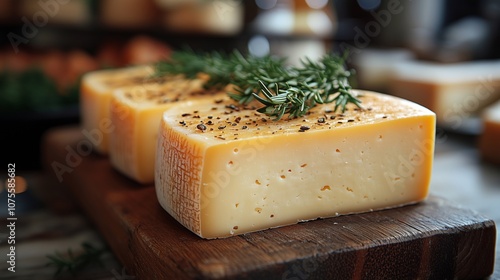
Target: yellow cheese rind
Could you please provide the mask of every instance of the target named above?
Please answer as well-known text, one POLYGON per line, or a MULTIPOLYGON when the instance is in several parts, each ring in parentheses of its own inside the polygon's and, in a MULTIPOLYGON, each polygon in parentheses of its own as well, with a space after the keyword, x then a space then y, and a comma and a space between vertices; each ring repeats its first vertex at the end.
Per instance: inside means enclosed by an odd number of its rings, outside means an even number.
POLYGON ((433 112, 412 102, 377 93, 360 91, 365 110, 355 110, 352 106, 345 114, 332 113, 333 106, 329 104, 317 106, 306 117, 289 120, 272 121, 269 117, 257 113, 251 108, 231 107, 231 100, 225 99, 223 103, 205 102, 195 102, 167 110, 161 120, 156 163, 155 186, 159 202, 165 210, 187 228, 203 238, 220 238, 298 223, 304 221, 402 206, 424 200, 428 196, 433 158, 436 117, 433 112), (181 116, 196 110, 201 118, 194 119, 181 116), (200 129, 200 123, 207 129, 200 129))
POLYGON ((112 95, 110 107, 110 116, 115 128, 110 134, 110 142, 109 157, 111 165, 117 170, 131 179, 141 184, 150 184, 154 182, 154 168, 159 125, 163 112, 174 105, 193 99, 201 99, 223 94, 219 92, 210 92, 203 90, 203 80, 198 79, 188 80, 179 76, 170 78, 158 83, 152 83, 118 89, 112 95))
POLYGON ((100 154, 107 155, 109 151, 109 134, 114 128, 110 118, 110 105, 112 92, 116 89, 129 86, 142 84, 148 82, 150 76, 153 72, 152 66, 146 65, 128 67, 113 69, 99 70, 87 73, 82 78, 80 92, 81 120, 82 128, 90 134, 95 136, 92 143, 95 150, 100 154))
POLYGON ((155 184, 159 183, 163 185, 168 182, 169 187, 161 188, 155 188, 162 205, 169 205, 164 209, 177 220, 193 231, 199 234, 201 232, 200 223, 200 188, 194 187, 173 187, 176 186, 199 186, 201 183, 201 177, 204 153, 205 148, 203 142, 198 142, 198 145, 191 145, 190 140, 185 135, 177 133, 173 130, 161 129, 160 134, 158 138, 157 155, 162 155, 156 160, 155 173, 155 184), (161 160, 166 158, 170 160, 161 160))

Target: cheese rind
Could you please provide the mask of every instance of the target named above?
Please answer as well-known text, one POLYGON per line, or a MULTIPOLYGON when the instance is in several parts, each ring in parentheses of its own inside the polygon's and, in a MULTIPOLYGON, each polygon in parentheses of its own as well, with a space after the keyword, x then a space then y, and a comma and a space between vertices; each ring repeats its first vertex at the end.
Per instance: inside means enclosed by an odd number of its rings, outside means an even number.
POLYGON ((222 103, 196 102, 167 110, 162 116, 158 141, 155 184, 158 199, 163 208, 187 228, 203 238, 220 238, 282 226, 315 219, 395 207, 422 201, 428 194, 433 158, 435 130, 435 114, 419 105, 397 98, 373 92, 361 92, 364 110, 356 110, 352 107, 345 114, 331 113, 332 104, 318 105, 307 117, 290 120, 275 121, 250 109, 240 108, 227 99, 222 103), (194 110, 198 111, 200 119, 192 119, 181 115, 194 110))
POLYGON ((118 89, 112 95, 110 107, 110 118, 115 128, 110 132, 110 143, 109 156, 111 164, 114 168, 131 179, 142 184, 149 184, 154 182, 154 169, 158 131, 162 113, 173 105, 193 99, 200 99, 212 97, 223 94, 215 91, 209 92, 202 88, 204 80, 200 79, 189 80, 179 76, 168 78, 161 82, 145 84, 118 89))
POLYGON ((96 141, 92 141, 95 150, 99 153, 105 155, 109 154, 109 133, 114 128, 110 119, 110 108, 111 98, 113 90, 134 85, 144 84, 150 80, 148 77, 153 73, 153 67, 148 65, 142 65, 138 66, 113 69, 99 70, 87 73, 82 77, 80 93, 81 119, 82 128, 89 133, 99 136, 96 141))

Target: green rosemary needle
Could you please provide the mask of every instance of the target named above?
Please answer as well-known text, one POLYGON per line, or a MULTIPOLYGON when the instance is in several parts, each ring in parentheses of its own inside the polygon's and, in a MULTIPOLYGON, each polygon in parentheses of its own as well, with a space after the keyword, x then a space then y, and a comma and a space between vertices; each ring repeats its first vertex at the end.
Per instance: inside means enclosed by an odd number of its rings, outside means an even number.
POLYGON ((329 103, 335 103, 334 111, 340 108, 343 113, 348 103, 352 103, 359 107, 361 102, 351 91, 349 80, 352 73, 344 68, 345 58, 330 54, 325 55, 315 62, 308 58, 304 59, 299 67, 287 67, 284 60, 269 56, 261 57, 245 56, 236 50, 227 55, 217 52, 202 54, 189 50, 181 50, 173 53, 169 60, 159 62, 156 66, 156 76, 160 76, 172 74, 182 74, 189 78, 193 78, 200 73, 205 73, 211 77, 205 84, 205 88, 222 88, 229 84, 234 85, 234 92, 227 92, 230 97, 243 105, 255 100, 265 105, 257 110, 278 120, 286 114, 291 118, 302 116, 309 110, 318 104, 329 103))

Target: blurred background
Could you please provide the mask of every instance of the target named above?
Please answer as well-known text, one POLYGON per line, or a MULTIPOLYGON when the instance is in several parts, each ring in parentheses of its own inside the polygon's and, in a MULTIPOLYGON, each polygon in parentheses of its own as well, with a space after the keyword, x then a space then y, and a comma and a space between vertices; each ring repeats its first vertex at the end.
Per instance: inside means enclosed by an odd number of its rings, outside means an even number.
MULTIPOLYGON (((455 199, 491 216, 499 223, 498 201, 500 197, 499 178, 500 149, 490 145, 482 151, 477 141, 483 136, 486 121, 491 130, 488 141, 494 145, 500 140, 500 104, 493 106, 500 98, 500 1, 494 0, 241 0, 0 0, 0 126, 0 153, 1 167, 14 162, 18 171, 18 192, 26 192, 18 197, 18 213, 28 212, 46 205, 67 214, 72 202, 57 191, 50 191, 40 175, 40 141, 43 134, 52 127, 77 125, 80 121, 79 108, 79 85, 81 76, 89 71, 149 63, 168 58, 173 50, 186 47, 199 51, 230 51, 234 49, 257 56, 274 55, 286 57, 292 66, 305 56, 315 59, 326 53, 348 54, 346 65, 354 70, 353 84, 355 88, 380 91, 413 100, 435 111, 438 118, 436 157, 432 186, 433 192, 455 199), (485 155, 492 155, 494 164, 479 161, 485 155), (492 112, 486 119, 486 109, 492 112)), ((37 213, 25 219, 27 228, 22 238, 60 238, 83 230, 84 234, 62 243, 43 244, 40 253, 53 252, 55 248, 67 248, 90 238, 98 244, 104 243, 79 216, 55 220, 48 212, 37 213), (28 222, 51 221, 37 226, 28 226, 28 222)), ((0 171, 0 216, 6 215, 5 171, 0 171)), ((40 268, 40 260, 33 259, 33 267, 40 268)))
MULTIPOLYGON (((288 57, 290 64, 298 63, 300 58, 306 56, 314 58, 330 52, 349 53, 348 65, 357 71, 354 83, 355 87, 391 93, 390 79, 398 63, 418 60, 444 64, 483 60, 500 59, 500 2, 493 0, 472 1, 430 0, 413 1, 405 0, 208 0, 18 0, 2 0, 0 4, 0 119, 10 132, 2 135, 2 143, 10 143, 1 149, 3 161, 16 157, 20 167, 35 168, 40 164, 30 156, 37 152, 38 135, 51 125, 78 122, 78 92, 79 78, 84 73, 92 70, 153 62, 167 57, 172 50, 188 46, 196 50, 230 51, 236 49, 258 56, 271 54, 288 57), (25 161, 21 154, 27 154, 31 157, 25 161), (9 147, 23 147, 22 150, 9 147)), ((496 92, 481 108, 498 98, 496 92)), ((500 67, 495 64, 492 71, 498 73, 500 67)), ((471 130, 479 131, 477 126, 471 130)))

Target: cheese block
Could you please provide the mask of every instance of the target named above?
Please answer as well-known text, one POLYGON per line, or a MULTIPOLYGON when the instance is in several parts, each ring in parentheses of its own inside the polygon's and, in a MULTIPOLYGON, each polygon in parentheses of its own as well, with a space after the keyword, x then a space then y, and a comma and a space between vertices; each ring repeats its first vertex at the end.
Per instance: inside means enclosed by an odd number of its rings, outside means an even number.
POLYGON ((437 124, 454 130, 458 130, 465 125, 468 118, 477 117, 481 110, 490 103, 500 98, 500 60, 477 61, 443 64, 420 61, 406 61, 398 63, 394 68, 393 75, 389 84, 389 93, 418 103, 435 112, 437 116, 437 124))
POLYGON ((489 161, 493 163, 500 164, 500 150, 499 146, 500 136, 500 101, 498 101, 493 104, 489 105, 482 113, 481 117, 482 127, 482 131, 479 137, 479 143, 478 141, 480 155, 484 160, 489 161))
POLYGON ((99 70, 94 71, 87 73, 82 76, 80 93, 81 119, 82 126, 87 135, 92 135, 92 142, 95 151, 106 156, 109 151, 109 134, 115 127, 111 122, 109 109, 111 97, 113 90, 124 87, 143 84, 151 80, 149 77, 153 72, 153 67, 149 65, 140 65, 138 66, 99 70))
POLYGON ((283 118, 278 121, 257 112, 253 106, 240 106, 227 98, 222 101, 207 100, 178 106, 165 111, 160 124, 156 161, 155 188, 159 202, 166 211, 189 230, 206 239, 221 238, 293 224, 304 221, 389 208, 420 202, 428 196, 433 159, 436 117, 433 112, 415 103, 385 94, 366 91, 354 91, 362 101, 363 110, 351 106, 342 114, 333 112, 334 104, 325 104, 314 107, 306 116, 293 119, 283 118))
POLYGON ((158 130, 163 111, 178 103, 196 99, 201 99, 226 94, 216 91, 208 91, 203 89, 203 85, 206 79, 186 79, 181 76, 167 77, 163 82, 133 86, 116 90, 112 95, 110 105, 110 118, 115 128, 110 134, 109 158, 112 166, 123 174, 141 184, 154 183, 154 168, 158 130))
POLYGON ((356 80, 358 88, 376 91, 387 92, 389 87, 389 83, 393 74, 396 65, 401 62, 415 59, 415 55, 410 50, 404 49, 380 49, 368 48, 356 53, 355 51, 352 55, 352 65, 356 72, 356 80))

